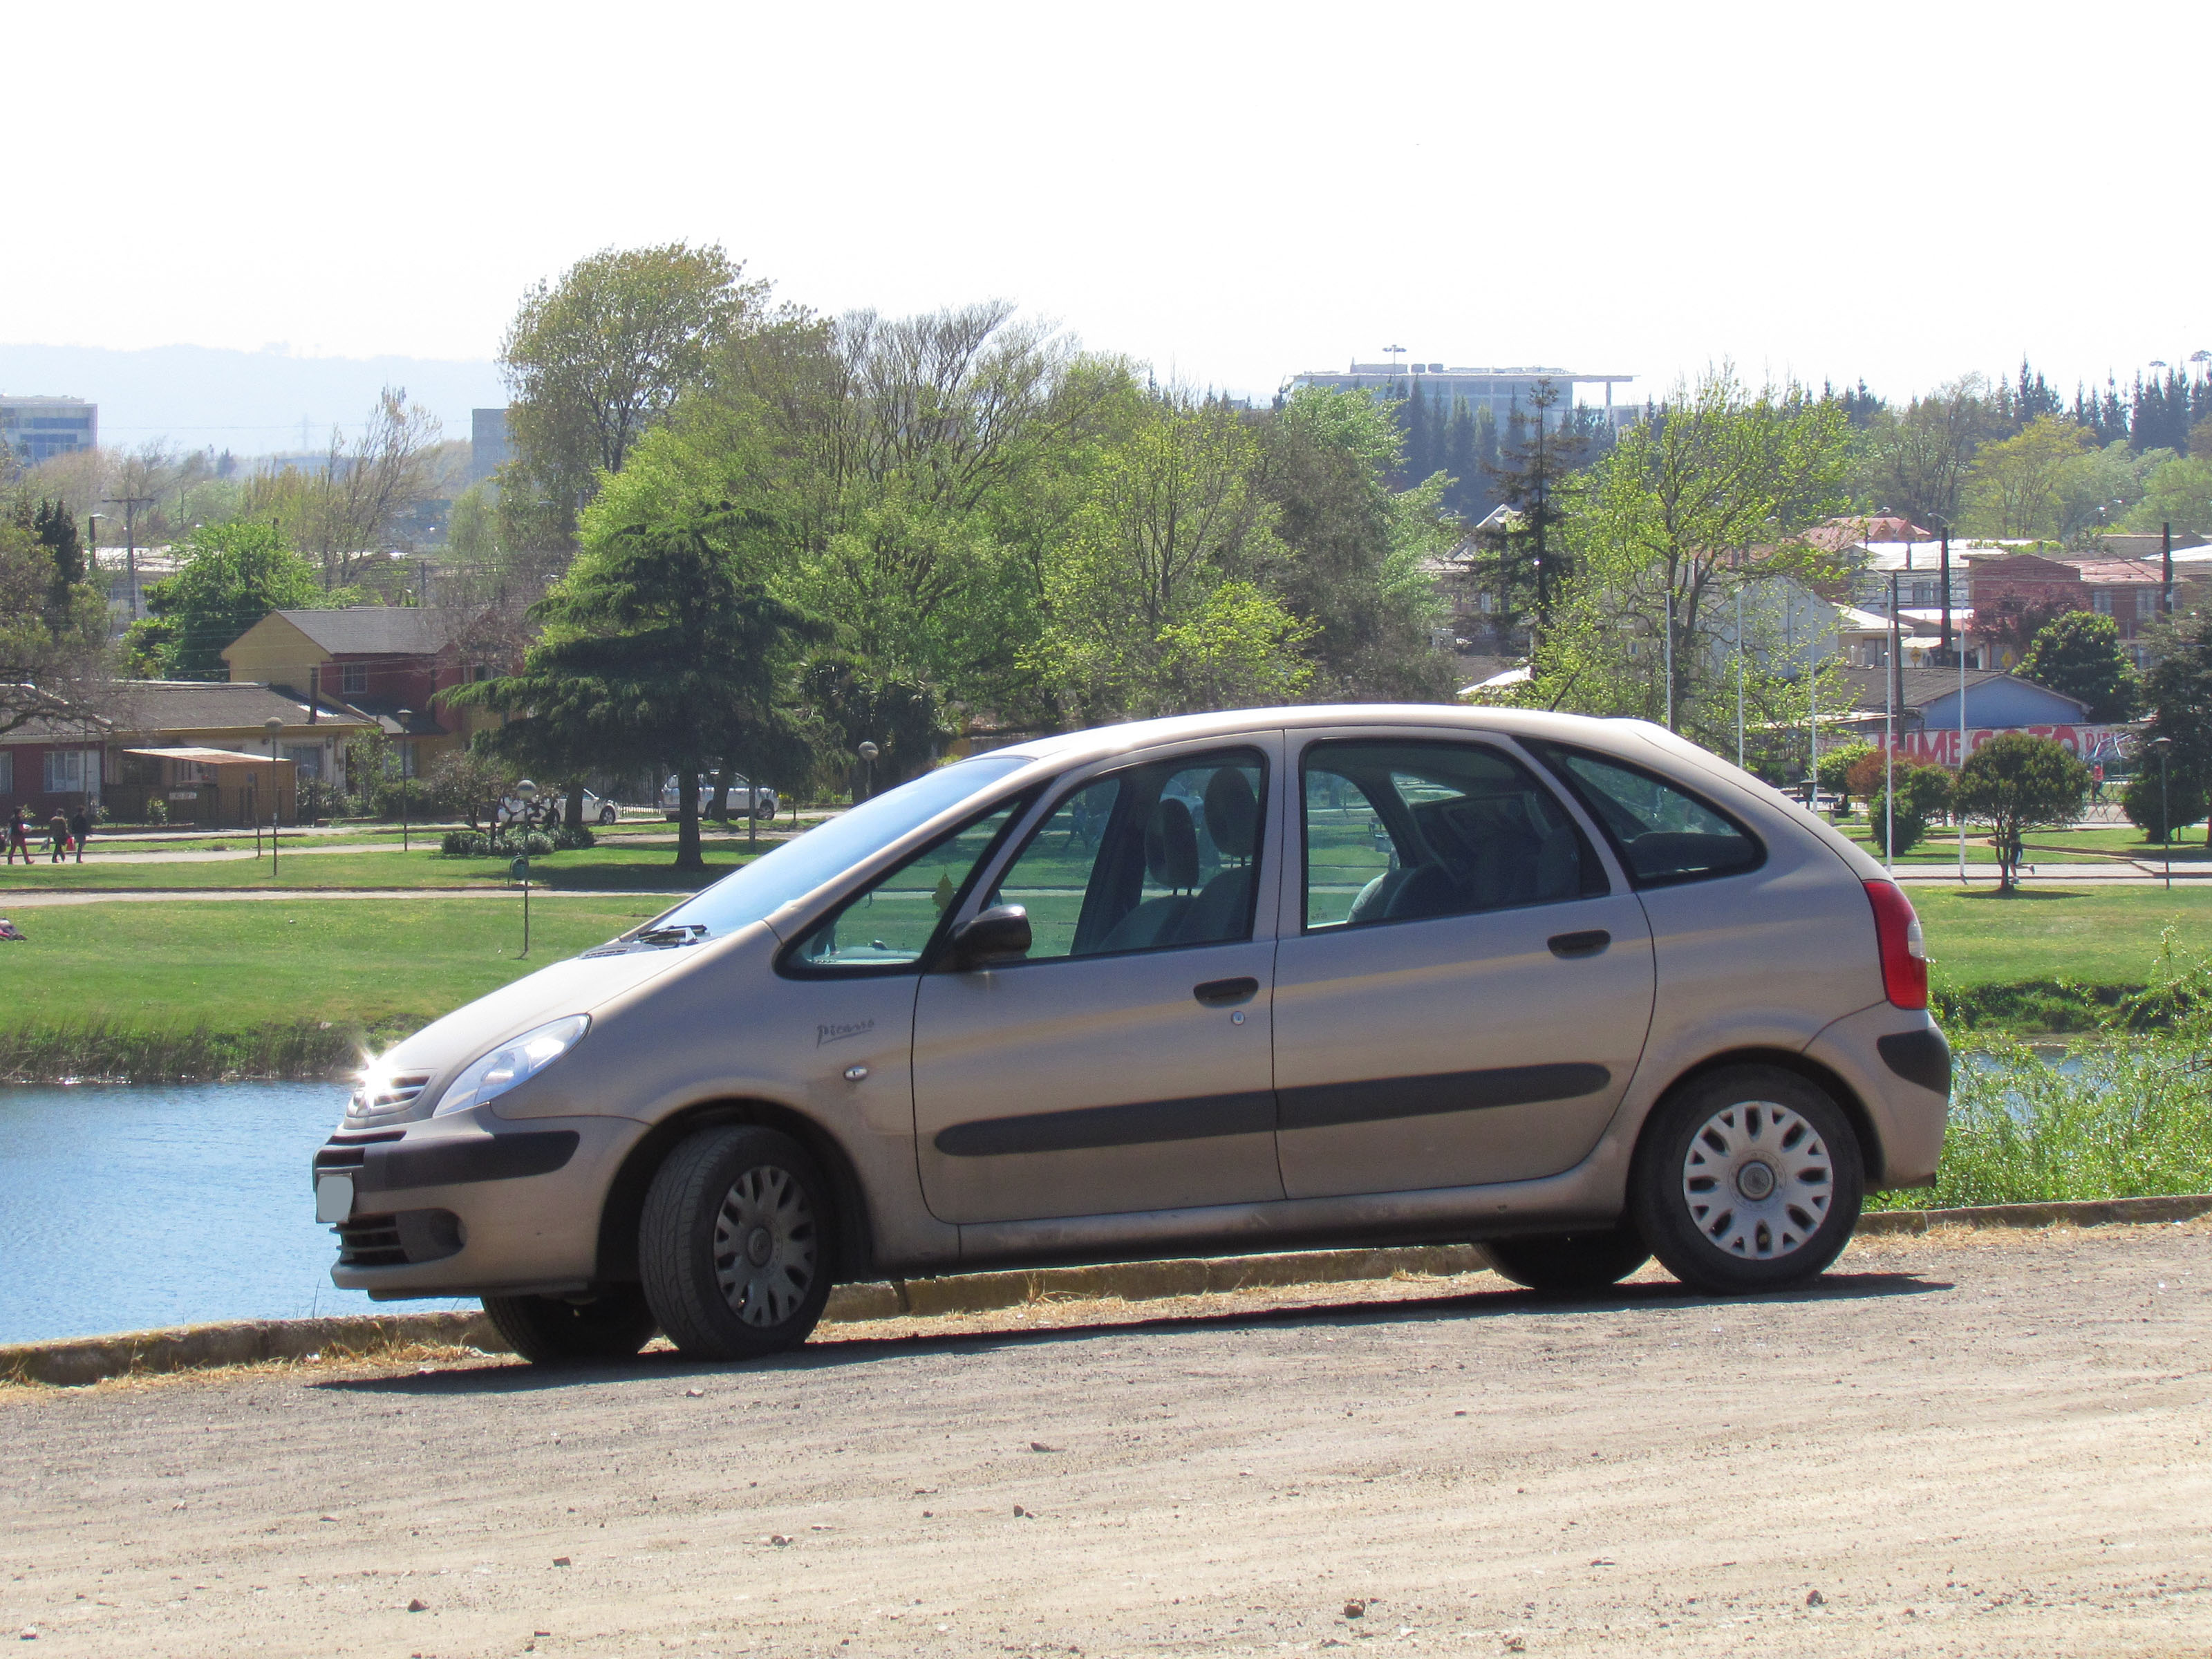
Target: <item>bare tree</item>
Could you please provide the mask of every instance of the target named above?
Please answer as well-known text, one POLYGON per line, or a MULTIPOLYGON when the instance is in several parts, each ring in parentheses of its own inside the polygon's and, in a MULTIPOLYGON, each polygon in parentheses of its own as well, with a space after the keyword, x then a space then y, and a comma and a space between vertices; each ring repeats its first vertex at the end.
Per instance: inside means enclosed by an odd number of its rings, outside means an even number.
POLYGON ((407 402, 404 388, 386 387, 360 436, 349 443, 334 428, 325 453, 309 471, 295 468, 253 480, 242 503, 244 514, 276 522, 295 549, 319 563, 326 588, 351 586, 384 550, 403 514, 428 497, 437 476, 436 460, 442 428, 433 415, 407 402))
POLYGON ((1956 526, 1976 451, 1991 430, 1989 385, 1984 376, 1971 374, 1914 401, 1902 414, 1888 416, 1878 424, 1863 465, 1861 482, 1881 508, 1941 532, 1956 526))

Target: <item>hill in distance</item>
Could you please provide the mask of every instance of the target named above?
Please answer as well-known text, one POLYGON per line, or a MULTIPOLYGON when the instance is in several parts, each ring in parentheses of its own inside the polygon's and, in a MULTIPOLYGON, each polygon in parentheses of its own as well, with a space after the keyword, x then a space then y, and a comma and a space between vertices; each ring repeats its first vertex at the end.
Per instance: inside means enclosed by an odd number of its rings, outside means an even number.
POLYGON ((255 352, 179 344, 135 350, 29 344, 0 344, 0 394, 76 396, 98 403, 100 441, 104 446, 128 449, 156 440, 184 451, 205 448, 240 457, 321 449, 336 425, 355 434, 386 385, 399 386, 442 422, 447 440, 469 438, 471 409, 504 404, 507 398, 494 362, 385 356, 362 359, 294 356, 278 347, 255 352))

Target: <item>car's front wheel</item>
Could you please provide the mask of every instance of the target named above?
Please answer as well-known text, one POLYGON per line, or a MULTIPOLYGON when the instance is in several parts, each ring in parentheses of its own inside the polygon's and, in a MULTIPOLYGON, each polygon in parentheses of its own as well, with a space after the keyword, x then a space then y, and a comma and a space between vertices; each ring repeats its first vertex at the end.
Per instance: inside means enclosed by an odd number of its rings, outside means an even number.
POLYGON ((1856 1224, 1863 1195, 1863 1160, 1856 1132, 1829 1093, 1796 1073, 1771 1066, 1731 1066, 1697 1079, 1662 1105, 1645 1128, 1631 1178, 1631 1213, 1637 1229, 1664 1266, 1684 1283, 1707 1292, 1732 1294, 1789 1286, 1818 1275, 1839 1255, 1856 1224))
POLYGON ((618 810, 611 803, 601 805, 599 813, 598 821, 601 825, 611 825, 618 821, 618 810))
POLYGON ((663 1330, 683 1353, 697 1359, 750 1359, 795 1346, 809 1336, 828 1298, 830 1201, 827 1184, 804 1149, 787 1136, 758 1126, 727 1125, 700 1130, 678 1146, 659 1170, 647 1195, 640 1228, 640 1261, 647 1297, 663 1330))
POLYGON ((641 1286, 623 1285, 604 1287, 594 1295, 573 1298, 532 1295, 483 1297, 483 1306, 492 1324, 518 1355, 534 1363, 550 1364, 621 1360, 633 1356, 652 1338, 658 1325, 641 1286))
POLYGON ((1650 1258, 1650 1250, 1632 1227, 1573 1233, 1486 1241, 1480 1247, 1496 1271, 1511 1281, 1547 1296, 1598 1293, 1638 1269, 1650 1258))

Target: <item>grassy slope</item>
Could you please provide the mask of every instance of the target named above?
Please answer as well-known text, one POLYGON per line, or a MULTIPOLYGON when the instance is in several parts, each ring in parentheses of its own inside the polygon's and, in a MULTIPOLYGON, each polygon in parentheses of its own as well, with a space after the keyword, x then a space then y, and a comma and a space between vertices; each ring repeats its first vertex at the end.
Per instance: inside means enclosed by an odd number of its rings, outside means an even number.
POLYGON ((2212 936, 2212 891, 2193 887, 2168 892, 2158 887, 2028 888, 2006 897, 1988 888, 1969 890, 1917 886, 1907 890, 1925 928, 1929 954, 1940 978, 1960 985, 2065 979, 2087 983, 2140 985, 2148 979, 2159 954, 2160 933, 2171 922, 2181 944, 2212 936))

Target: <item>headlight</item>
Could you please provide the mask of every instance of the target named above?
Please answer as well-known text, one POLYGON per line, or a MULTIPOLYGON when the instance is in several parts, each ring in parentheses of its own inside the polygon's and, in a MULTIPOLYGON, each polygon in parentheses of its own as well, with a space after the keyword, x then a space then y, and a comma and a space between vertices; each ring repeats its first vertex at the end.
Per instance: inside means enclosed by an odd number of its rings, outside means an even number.
POLYGON ((434 1110, 433 1116, 459 1111, 489 1101, 546 1067, 573 1047, 589 1028, 589 1016, 575 1015, 529 1030, 471 1063, 448 1085, 434 1110))

